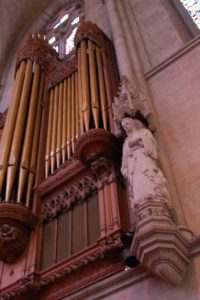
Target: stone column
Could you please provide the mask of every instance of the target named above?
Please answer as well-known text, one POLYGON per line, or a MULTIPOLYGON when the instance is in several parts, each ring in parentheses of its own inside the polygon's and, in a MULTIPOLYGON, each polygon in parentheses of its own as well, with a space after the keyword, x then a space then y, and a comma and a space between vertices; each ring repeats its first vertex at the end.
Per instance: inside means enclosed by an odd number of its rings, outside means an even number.
POLYGON ((117 58, 120 75, 121 77, 125 76, 132 80, 136 81, 136 79, 135 75, 133 71, 130 55, 128 48, 126 37, 123 30, 122 23, 118 9, 118 1, 112 0, 107 0, 106 3, 109 17, 112 31, 113 39, 114 44, 117 58))
POLYGON ((137 23, 132 7, 129 0, 106 0, 105 3, 106 4, 112 31, 112 36, 116 54, 121 79, 126 76, 139 92, 147 99, 148 105, 148 109, 153 115, 154 121, 156 128, 155 136, 159 146, 160 152, 160 161, 168 180, 173 201, 173 206, 178 212, 180 223, 185 223, 185 219, 182 206, 174 183, 175 180, 170 167, 169 160, 165 151, 166 147, 163 143, 162 134, 159 129, 159 121, 156 115, 156 110, 151 99, 151 97, 144 75, 144 69, 143 64, 147 64, 147 68, 151 68, 151 63, 148 57, 137 23))

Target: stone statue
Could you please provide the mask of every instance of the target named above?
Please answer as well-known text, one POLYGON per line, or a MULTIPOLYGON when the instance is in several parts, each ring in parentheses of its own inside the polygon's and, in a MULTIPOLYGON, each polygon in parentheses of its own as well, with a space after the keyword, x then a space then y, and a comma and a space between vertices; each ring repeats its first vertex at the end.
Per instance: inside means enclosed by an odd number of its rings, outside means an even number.
POLYGON ((122 119, 122 126, 127 134, 123 147, 123 153, 121 171, 128 183, 131 205, 134 213, 137 207, 149 199, 159 201, 163 201, 169 208, 169 194, 166 180, 162 172, 157 165, 157 161, 158 155, 156 142, 150 130, 144 127, 142 123, 138 120, 127 117, 122 119))

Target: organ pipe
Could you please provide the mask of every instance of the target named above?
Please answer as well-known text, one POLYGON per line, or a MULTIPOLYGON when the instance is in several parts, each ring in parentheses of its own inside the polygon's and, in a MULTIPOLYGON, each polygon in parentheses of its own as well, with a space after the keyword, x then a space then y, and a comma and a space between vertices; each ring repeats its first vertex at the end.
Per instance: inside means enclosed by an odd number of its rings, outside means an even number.
POLYGON ((19 163, 20 151, 22 147, 22 140, 24 131, 24 127, 26 119, 26 115, 28 104, 30 90, 32 78, 32 71, 33 65, 32 61, 28 60, 25 73, 25 77, 23 87, 20 104, 19 103, 19 108, 16 121, 15 127, 10 153, 8 164, 7 175, 6 196, 5 200, 7 203, 10 199, 12 190, 14 183, 17 170, 19 163))
POLYGON ((96 70, 96 66, 94 50, 92 41, 88 40, 89 59, 89 63, 90 79, 91 100, 92 103, 91 103, 93 115, 94 120, 95 128, 98 128, 99 126, 99 105, 98 92, 97 79, 96 70))
POLYGON ((80 127, 81 135, 84 131, 84 129, 83 114, 82 110, 83 104, 82 87, 82 82, 81 65, 81 50, 82 49, 78 48, 78 94, 79 102, 78 100, 79 104, 79 115, 80 123, 80 127))
POLYGON ((42 107, 42 103, 44 91, 45 76, 43 72, 41 74, 40 86, 38 95, 38 99, 36 115, 35 122, 34 132, 32 146, 30 161, 29 169, 28 182, 27 188, 26 205, 28 207, 30 206, 31 198, 31 194, 34 182, 35 175, 36 171, 37 158, 39 142, 40 128, 41 123, 42 107))
POLYGON ((25 185, 28 173, 32 144, 35 121, 35 116, 38 103, 37 102, 38 93, 40 80, 40 69, 39 65, 35 64, 32 88, 30 101, 28 115, 24 140, 20 166, 19 180, 18 189, 17 202, 21 202, 22 195, 25 185))
MULTIPOLYGON (((50 104, 48 122, 47 138, 45 162, 45 173, 46 179, 49 175, 49 170, 51 166, 51 175, 62 164, 73 155, 75 148, 75 143, 78 137, 85 132, 93 128, 103 128, 106 130, 111 127, 109 121, 113 118, 110 111, 113 98, 113 89, 110 85, 111 81, 110 75, 112 72, 112 65, 108 63, 109 59, 109 43, 107 39, 104 40, 103 35, 99 29, 99 33, 103 36, 91 36, 82 34, 77 46, 77 64, 73 70, 66 68, 68 74, 61 81, 56 83, 51 89, 50 104)), ((115 76, 114 71, 112 76, 115 76)))
POLYGON ((62 127, 62 163, 64 163, 66 159, 66 144, 67 128, 67 79, 65 79, 64 82, 63 99, 63 113, 62 120, 63 118, 62 127))
POLYGON ((59 93, 58 84, 55 88, 54 100, 53 113, 53 117, 52 132, 51 149, 50 155, 51 161, 51 171, 52 175, 54 173, 56 156, 56 143, 57 139, 56 136, 57 132, 58 118, 58 101, 59 93))
POLYGON ((71 76, 69 76, 67 80, 67 88, 68 86, 67 93, 67 154, 68 160, 71 154, 71 76))
POLYGON ((51 143, 52 133, 53 117, 54 95, 54 89, 51 89, 50 91, 50 95, 49 112, 48 124, 47 139, 46 149, 45 162, 45 177, 47 178, 49 173, 50 165, 50 161, 51 143))
POLYGON ((76 132, 75 134, 76 122, 75 116, 76 111, 75 106, 75 74, 72 74, 71 77, 71 92, 72 90, 71 97, 71 141, 72 151, 74 154, 75 142, 75 138, 76 132))
POLYGON ((26 62, 22 61, 18 69, 16 74, 15 85, 13 91, 12 99, 8 112, 4 128, 1 139, 0 150, 1 148, 0 157, 0 193, 2 193, 3 185, 6 173, 7 166, 9 157, 13 134, 15 126, 20 99, 24 81, 26 66, 26 62))
POLYGON ((88 67, 87 48, 86 42, 84 39, 81 43, 81 72, 82 90, 82 96, 83 100, 82 105, 82 109, 84 121, 84 125, 87 132, 89 130, 90 122, 90 106, 89 87, 89 76, 88 67))
POLYGON ((59 168, 61 163, 61 153, 62 135, 62 123, 63 99, 63 83, 60 83, 58 89, 59 89, 58 106, 58 116, 57 133, 57 139, 56 154, 56 158, 57 168, 59 168))
POLYGON ((79 115, 80 109, 79 97, 78 90, 79 92, 78 87, 78 74, 76 71, 75 76, 75 101, 76 105, 75 103, 76 107, 76 140, 79 136, 80 132, 80 113, 79 115))
POLYGON ((97 46, 96 48, 96 52, 97 66, 98 74, 99 84, 99 88, 101 104, 101 111, 103 123, 103 128, 107 130, 108 126, 107 125, 107 118, 108 120, 107 112, 107 108, 106 91, 104 79, 103 69, 101 57, 101 53, 99 48, 97 46))

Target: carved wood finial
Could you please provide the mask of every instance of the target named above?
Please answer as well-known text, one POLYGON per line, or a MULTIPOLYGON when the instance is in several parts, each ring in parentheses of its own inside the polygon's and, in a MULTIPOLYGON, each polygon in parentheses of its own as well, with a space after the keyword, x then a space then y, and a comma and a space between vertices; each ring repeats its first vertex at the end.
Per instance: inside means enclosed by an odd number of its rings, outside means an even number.
POLYGON ((102 43, 103 39, 109 40, 108 38, 100 28, 95 24, 90 21, 86 21, 88 22, 84 22, 78 27, 75 38, 75 43, 76 47, 78 46, 80 42, 84 39, 90 39, 100 47, 102 47, 102 43))

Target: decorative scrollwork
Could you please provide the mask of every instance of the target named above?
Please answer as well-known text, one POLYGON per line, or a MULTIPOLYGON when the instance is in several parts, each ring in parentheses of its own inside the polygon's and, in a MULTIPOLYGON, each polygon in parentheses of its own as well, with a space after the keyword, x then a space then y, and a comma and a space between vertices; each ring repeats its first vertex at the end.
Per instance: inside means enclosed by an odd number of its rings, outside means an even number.
POLYGON ((88 195, 93 192, 97 189, 96 181, 93 177, 88 175, 83 178, 68 188, 47 199, 43 202, 42 209, 43 220, 54 218, 60 211, 65 209, 69 209, 74 202, 80 200, 84 200, 87 196, 88 195))

